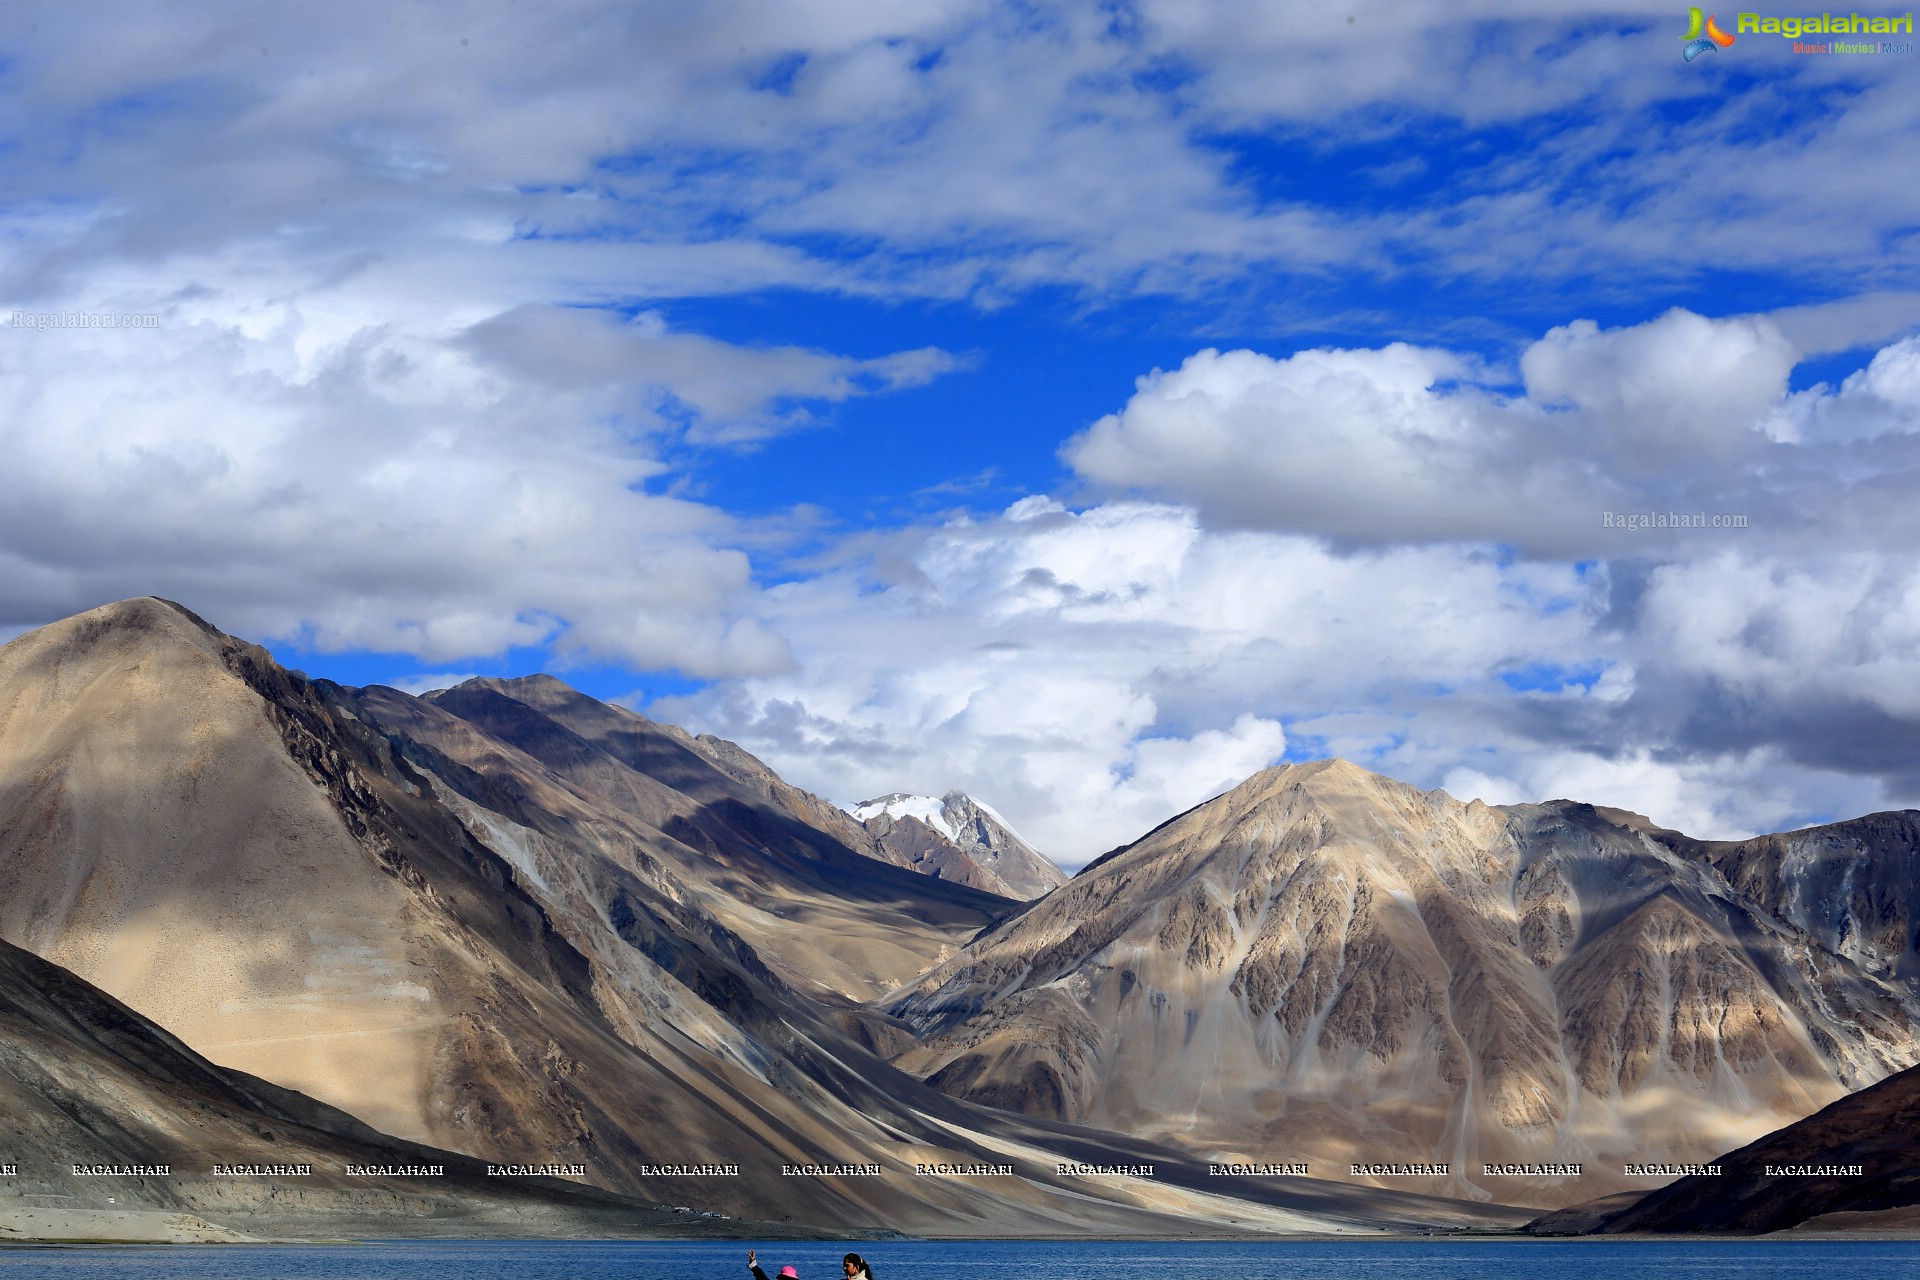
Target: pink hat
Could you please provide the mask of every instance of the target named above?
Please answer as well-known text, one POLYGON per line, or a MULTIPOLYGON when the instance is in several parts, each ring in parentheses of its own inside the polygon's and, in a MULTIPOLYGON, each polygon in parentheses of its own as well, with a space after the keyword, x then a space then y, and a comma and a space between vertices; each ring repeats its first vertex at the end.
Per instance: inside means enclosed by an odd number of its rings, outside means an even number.
POLYGON ((798 1274, 796 1268, 790 1264, 782 1267, 779 1276, 784 1280, 798 1280, 798 1274))

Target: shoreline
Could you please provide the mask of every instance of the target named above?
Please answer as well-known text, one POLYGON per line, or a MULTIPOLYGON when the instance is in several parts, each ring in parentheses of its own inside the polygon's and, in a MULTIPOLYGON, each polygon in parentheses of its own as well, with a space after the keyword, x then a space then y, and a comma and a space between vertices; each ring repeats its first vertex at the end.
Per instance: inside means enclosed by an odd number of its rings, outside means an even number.
MULTIPOLYGON (((1592 1235, 1531 1235, 1508 1232, 1470 1232, 1343 1234, 1210 1233, 1190 1235, 1096 1235, 1063 1233, 989 1236, 870 1236, 854 1233, 830 1238, 837 1242, 900 1245, 1079 1243, 1090 1245, 1162 1244, 1172 1245, 1415 1244, 1439 1245, 1475 1243, 1552 1245, 1586 1243, 1632 1245, 1698 1243, 1920 1243, 1920 1229, 1902 1228, 1889 1230, 1817 1231, 1784 1230, 1764 1233, 1631 1233, 1592 1235)), ((473 1245, 492 1244, 616 1244, 637 1246, 742 1245, 794 1237, 751 1235, 722 1239, 662 1235, 657 1237, 528 1235, 293 1237, 247 1236, 196 1218, 200 1228, 212 1230, 198 1238, 142 1238, 129 1235, 97 1236, 82 1234, 37 1237, 0 1235, 0 1251, 47 1249, 129 1249, 213 1245, 225 1248, 323 1248, 415 1244, 473 1245)), ((153 1214, 157 1217, 181 1218, 192 1215, 153 1214)))

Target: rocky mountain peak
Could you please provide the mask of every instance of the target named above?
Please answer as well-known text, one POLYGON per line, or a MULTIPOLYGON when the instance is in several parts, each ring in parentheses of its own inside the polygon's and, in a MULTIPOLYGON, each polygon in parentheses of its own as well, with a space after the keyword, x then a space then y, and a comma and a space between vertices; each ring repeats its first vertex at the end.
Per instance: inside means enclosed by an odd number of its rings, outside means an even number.
POLYGON ((57 661, 97 652, 191 649, 216 657, 227 638, 185 607, 157 597, 140 597, 107 604, 64 619, 18 637, 6 647, 21 654, 32 652, 38 662, 57 661))
POLYGON ((888 849, 907 859, 909 864, 930 874, 957 879, 1017 898, 1035 898, 1066 882, 1066 876, 1055 865, 1027 844, 995 809, 956 789, 938 798, 899 791, 861 802, 847 810, 888 849))

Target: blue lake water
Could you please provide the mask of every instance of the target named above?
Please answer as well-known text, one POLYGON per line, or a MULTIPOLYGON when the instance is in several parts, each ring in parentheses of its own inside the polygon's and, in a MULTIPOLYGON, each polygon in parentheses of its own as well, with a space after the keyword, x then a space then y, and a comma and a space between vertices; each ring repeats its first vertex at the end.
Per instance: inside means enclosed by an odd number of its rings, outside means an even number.
MULTIPOLYGON (((854 1250, 869 1258, 877 1280, 968 1280, 1049 1278, 1103 1280, 1514 1280, 1920 1280, 1920 1242, 1702 1241, 1445 1241, 1428 1242, 1282 1243, 897 1242, 771 1243, 759 1252, 769 1275, 791 1262, 804 1280, 839 1280, 841 1255, 854 1250)), ((342 1245, 0 1250, 0 1277, 48 1277, 63 1280, 648 1280, 747 1280, 745 1244, 612 1242, 459 1242, 421 1241, 342 1245)))

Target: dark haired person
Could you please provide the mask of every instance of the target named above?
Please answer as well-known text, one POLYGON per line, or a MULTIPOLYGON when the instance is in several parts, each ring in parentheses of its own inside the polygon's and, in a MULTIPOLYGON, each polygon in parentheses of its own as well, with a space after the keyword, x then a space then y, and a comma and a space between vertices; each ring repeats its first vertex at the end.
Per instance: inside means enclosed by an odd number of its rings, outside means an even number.
POLYGON ((855 1253, 848 1253, 843 1260, 843 1266, 846 1280, 872 1280, 872 1274, 868 1263, 859 1255, 855 1253))
MULTIPOLYGON (((755 1280, 770 1280, 758 1264, 756 1251, 750 1250, 748 1261, 750 1270, 755 1280)), ((797 1269, 790 1264, 782 1267, 779 1273, 779 1280, 798 1280, 797 1269)))

